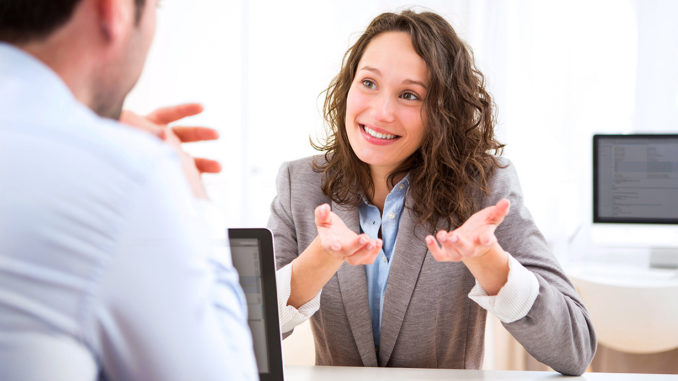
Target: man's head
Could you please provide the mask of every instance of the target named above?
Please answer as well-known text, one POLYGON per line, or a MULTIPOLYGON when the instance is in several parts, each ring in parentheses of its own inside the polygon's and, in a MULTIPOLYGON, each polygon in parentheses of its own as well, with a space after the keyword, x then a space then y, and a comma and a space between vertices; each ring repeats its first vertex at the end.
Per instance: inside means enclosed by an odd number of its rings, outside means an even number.
MULTIPOLYGON (((18 44, 25 43, 32 40, 44 38, 57 28, 67 22, 71 17, 76 6, 82 0, 34 0, 30 1, 10 0, 0 0, 0 41, 18 44)), ((136 22, 138 22, 146 0, 134 0, 136 11, 136 22)))
POLYGON ((155 31, 155 0, 0 0, 0 40, 15 45, 36 57, 52 68, 64 81, 76 98, 100 115, 118 119, 124 99, 139 78, 155 31))

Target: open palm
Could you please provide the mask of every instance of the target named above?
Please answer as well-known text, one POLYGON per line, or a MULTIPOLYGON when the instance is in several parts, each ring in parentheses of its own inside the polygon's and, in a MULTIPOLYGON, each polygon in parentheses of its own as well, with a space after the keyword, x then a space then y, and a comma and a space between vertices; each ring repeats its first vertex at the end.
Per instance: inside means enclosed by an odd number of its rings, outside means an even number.
POLYGON ((474 214, 460 227, 452 231, 447 231, 443 230, 437 231, 435 239, 432 235, 426 236, 426 243, 434 258, 439 261, 451 261, 455 262, 470 258, 480 257, 489 251, 489 249, 497 242, 494 233, 497 227, 508 213, 510 206, 510 202, 506 199, 502 199, 492 206, 482 209, 474 214), (440 245, 437 243, 436 238, 440 245))
POLYGON ((352 265, 367 264, 372 263, 378 255, 382 245, 381 239, 372 240, 367 234, 357 234, 349 229, 341 219, 334 213, 330 209, 329 204, 322 204, 315 209, 315 221, 321 245, 324 250, 335 258, 344 260, 352 265))

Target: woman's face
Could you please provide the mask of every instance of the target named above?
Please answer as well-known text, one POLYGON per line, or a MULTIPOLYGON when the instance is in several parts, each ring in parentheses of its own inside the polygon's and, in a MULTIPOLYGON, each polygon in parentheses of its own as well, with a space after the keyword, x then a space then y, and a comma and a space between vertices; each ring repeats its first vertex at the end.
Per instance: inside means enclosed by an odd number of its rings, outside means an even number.
POLYGON ((415 51, 412 45, 410 35, 404 32, 385 32, 374 37, 365 50, 358 64, 357 71, 347 95, 346 124, 347 135, 351 146, 358 158, 369 165, 373 174, 379 173, 387 176, 420 147, 425 133, 424 121, 422 117, 422 107, 428 84, 428 70, 425 62, 415 51))

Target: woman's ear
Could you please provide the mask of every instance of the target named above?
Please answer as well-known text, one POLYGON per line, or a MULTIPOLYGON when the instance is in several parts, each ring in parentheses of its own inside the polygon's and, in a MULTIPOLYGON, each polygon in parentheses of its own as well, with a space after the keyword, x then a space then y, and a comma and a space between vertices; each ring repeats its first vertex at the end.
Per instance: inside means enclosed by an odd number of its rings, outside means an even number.
POLYGON ((95 6, 97 11, 97 15, 100 27, 105 39, 109 42, 116 42, 130 30, 134 25, 134 5, 132 0, 90 0, 96 2, 95 6))

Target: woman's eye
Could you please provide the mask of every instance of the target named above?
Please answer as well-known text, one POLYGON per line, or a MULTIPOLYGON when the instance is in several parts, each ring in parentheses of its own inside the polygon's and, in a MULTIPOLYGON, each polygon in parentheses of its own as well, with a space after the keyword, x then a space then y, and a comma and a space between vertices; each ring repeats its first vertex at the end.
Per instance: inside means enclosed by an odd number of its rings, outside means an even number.
POLYGON ((401 97, 402 98, 406 100, 419 100, 419 97, 415 94, 411 92, 406 92, 402 94, 401 97))
POLYGON ((368 79, 363 79, 362 82, 363 86, 367 87, 368 88, 373 89, 377 86, 376 85, 373 81, 368 79))

